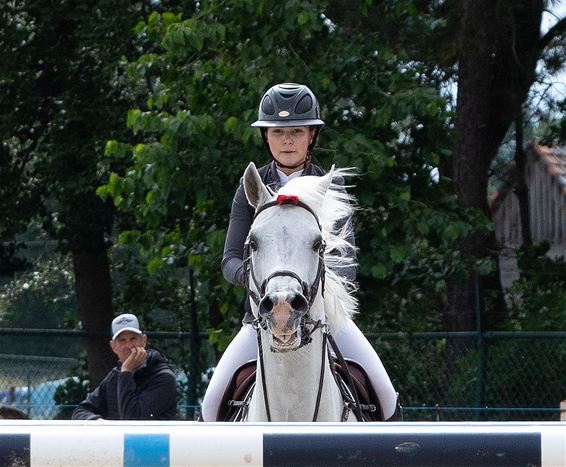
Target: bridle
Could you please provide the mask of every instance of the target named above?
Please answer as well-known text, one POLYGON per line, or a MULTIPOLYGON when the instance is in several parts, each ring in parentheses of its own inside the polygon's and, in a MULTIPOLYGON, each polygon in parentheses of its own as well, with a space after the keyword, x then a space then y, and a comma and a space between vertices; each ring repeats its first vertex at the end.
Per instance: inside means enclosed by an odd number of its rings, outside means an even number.
MULTIPOLYGON (((324 295, 325 273, 324 258, 325 244, 322 240, 318 252, 318 262, 317 271, 314 281, 310 286, 293 271, 287 270, 276 271, 266 278, 263 282, 259 283, 254 273, 251 258, 251 244, 249 236, 244 246, 244 276, 245 288, 257 307, 265 296, 265 291, 270 280, 276 277, 288 276, 298 281, 301 286, 302 292, 308 303, 308 310, 301 318, 300 324, 301 332, 301 341, 298 347, 292 350, 297 350, 312 342, 312 333, 318 329, 323 329, 323 357, 321 367, 317 397, 313 417, 313 422, 317 419, 320 405, 324 375, 327 336, 326 325, 319 320, 314 321, 309 312, 317 295, 320 283, 322 297, 324 295), (252 280, 258 293, 250 287, 250 279, 252 280)), ((271 422, 270 408, 268 400, 261 337, 261 329, 267 330, 267 323, 260 313, 252 324, 257 335, 264 401, 268 421, 271 422)), ((309 206, 299 200, 298 196, 288 195, 278 195, 276 199, 260 206, 255 213, 252 223, 261 212, 271 207, 285 205, 298 206, 308 211, 316 220, 319 230, 322 231, 321 225, 317 215, 309 206)))
MULTIPOLYGON (((251 259, 251 250, 252 250, 250 237, 249 236, 244 246, 244 285, 250 297, 258 307, 260 303, 265 296, 265 291, 270 280, 276 277, 290 277, 296 280, 300 284, 303 295, 307 301, 308 305, 307 311, 301 319, 301 324, 302 335, 301 344, 299 348, 307 344, 311 341, 310 334, 319 327, 312 319, 310 315, 310 310, 315 300, 320 286, 321 294, 324 297, 325 279, 324 254, 326 245, 324 241, 320 241, 320 246, 318 250, 318 262, 316 275, 312 284, 310 285, 305 282, 294 272, 290 270, 284 270, 276 271, 270 275, 260 283, 255 276, 251 259), (250 281, 254 281, 255 291, 250 286, 250 281), (315 324, 314 329, 308 329, 308 324, 315 324)), ((278 195, 276 199, 260 206, 256 211, 252 223, 256 219, 259 214, 267 209, 275 206, 288 205, 300 207, 308 211, 316 220, 319 230, 322 231, 321 225, 317 215, 309 206, 299 200, 298 196, 288 195, 278 195)), ((267 324, 261 315, 253 322, 258 326, 266 330, 267 324)))
MULTIPOLYGON (((343 368, 348 368, 332 336, 328 330, 328 325, 320 320, 314 321, 309 313, 321 285, 321 296, 324 296, 325 275, 324 254, 326 245, 322 240, 318 252, 318 263, 316 277, 310 286, 294 272, 289 270, 276 271, 270 275, 261 283, 256 278, 251 260, 251 242, 249 236, 244 246, 244 276, 245 288, 257 307, 265 296, 265 291, 270 280, 276 277, 288 276, 296 280, 301 286, 302 292, 308 303, 308 307, 300 322, 301 334, 301 341, 299 346, 292 350, 296 350, 312 342, 311 334, 320 329, 323 337, 322 344, 322 358, 317 395, 312 421, 317 421, 321 400, 326 359, 331 360, 330 349, 331 347, 343 368), (250 280, 254 283, 257 293, 250 286, 250 280)), ((261 335, 261 329, 267 330, 267 323, 260 313, 252 323, 257 335, 264 402, 268 421, 271 422, 270 406, 268 401, 261 335)), ((316 213, 296 196, 290 195, 278 195, 276 199, 260 206, 255 213, 252 223, 261 212, 274 206, 289 205, 301 207, 311 213, 317 222, 318 228, 322 232, 321 224, 316 213)), ((349 401, 342 385, 338 384, 339 388, 346 403, 342 415, 342 421, 346 421, 349 410, 353 410, 360 421, 362 420, 361 405, 349 372, 347 371, 347 378, 352 390, 352 396, 349 401)), ((331 364, 331 370, 336 380, 337 376, 331 364)))

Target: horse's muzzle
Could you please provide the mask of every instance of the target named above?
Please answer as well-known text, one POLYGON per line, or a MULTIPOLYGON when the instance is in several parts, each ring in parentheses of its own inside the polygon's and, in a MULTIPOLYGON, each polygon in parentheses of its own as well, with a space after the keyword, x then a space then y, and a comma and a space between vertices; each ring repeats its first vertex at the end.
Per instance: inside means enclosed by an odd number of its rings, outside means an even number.
POLYGON ((275 292, 264 296, 259 305, 259 314, 266 318, 273 313, 275 307, 283 303, 287 303, 295 316, 295 317, 299 318, 305 315, 309 309, 309 305, 307 300, 303 294, 292 292, 286 293, 284 298, 282 293, 275 292))

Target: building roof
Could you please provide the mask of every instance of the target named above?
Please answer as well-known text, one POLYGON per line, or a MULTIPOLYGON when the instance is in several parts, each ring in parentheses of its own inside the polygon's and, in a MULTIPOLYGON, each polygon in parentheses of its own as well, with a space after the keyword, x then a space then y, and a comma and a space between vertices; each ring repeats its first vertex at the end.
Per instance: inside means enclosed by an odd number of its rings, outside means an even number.
MULTIPOLYGON (((546 170, 551 177, 555 179, 561 188, 562 193, 566 196, 566 147, 552 147, 540 145, 533 141, 526 144, 525 151, 527 156, 539 161, 545 166, 546 170)), ((502 201, 513 188, 513 177, 509 177, 499 188, 499 189, 491 194, 489 198, 489 203, 492 214, 497 211, 502 201)), ((513 161, 509 164, 514 171, 515 161, 513 161)))
POLYGON ((535 143, 533 143, 528 146, 532 149, 532 154, 545 164, 549 174, 555 178, 562 188, 562 192, 566 195, 566 147, 551 147, 539 145, 535 143))

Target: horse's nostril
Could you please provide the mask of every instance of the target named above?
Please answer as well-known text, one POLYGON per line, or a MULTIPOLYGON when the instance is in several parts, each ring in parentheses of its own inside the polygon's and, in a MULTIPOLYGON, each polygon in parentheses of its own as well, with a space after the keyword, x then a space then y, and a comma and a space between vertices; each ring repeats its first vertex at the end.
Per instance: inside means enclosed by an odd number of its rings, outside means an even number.
POLYGON ((292 300, 290 303, 291 307, 296 311, 300 313, 306 313, 308 310, 308 304, 305 297, 302 295, 296 295, 292 300))
POLYGON ((260 315, 269 313, 272 311, 274 304, 268 295, 261 300, 259 307, 259 311, 260 315))

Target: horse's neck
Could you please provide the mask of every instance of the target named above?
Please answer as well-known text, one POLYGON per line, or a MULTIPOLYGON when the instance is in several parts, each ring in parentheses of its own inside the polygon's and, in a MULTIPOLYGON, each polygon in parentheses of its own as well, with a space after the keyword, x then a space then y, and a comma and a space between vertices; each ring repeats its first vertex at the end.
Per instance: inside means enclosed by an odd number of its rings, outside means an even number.
MULTIPOLYGON (((275 353, 270 350, 266 338, 262 338, 263 356, 263 368, 258 364, 255 392, 250 406, 248 421, 267 421, 267 416, 264 400, 264 391, 262 381, 262 371, 265 371, 265 382, 270 413, 272 421, 313 421, 320 382, 321 369, 323 364, 323 339, 322 334, 320 330, 313 333, 311 343, 295 351, 283 353, 275 353)), ((339 421, 342 415, 343 405, 342 399, 329 366, 327 357, 324 363, 324 372, 321 397, 318 412, 317 421, 339 421)))

